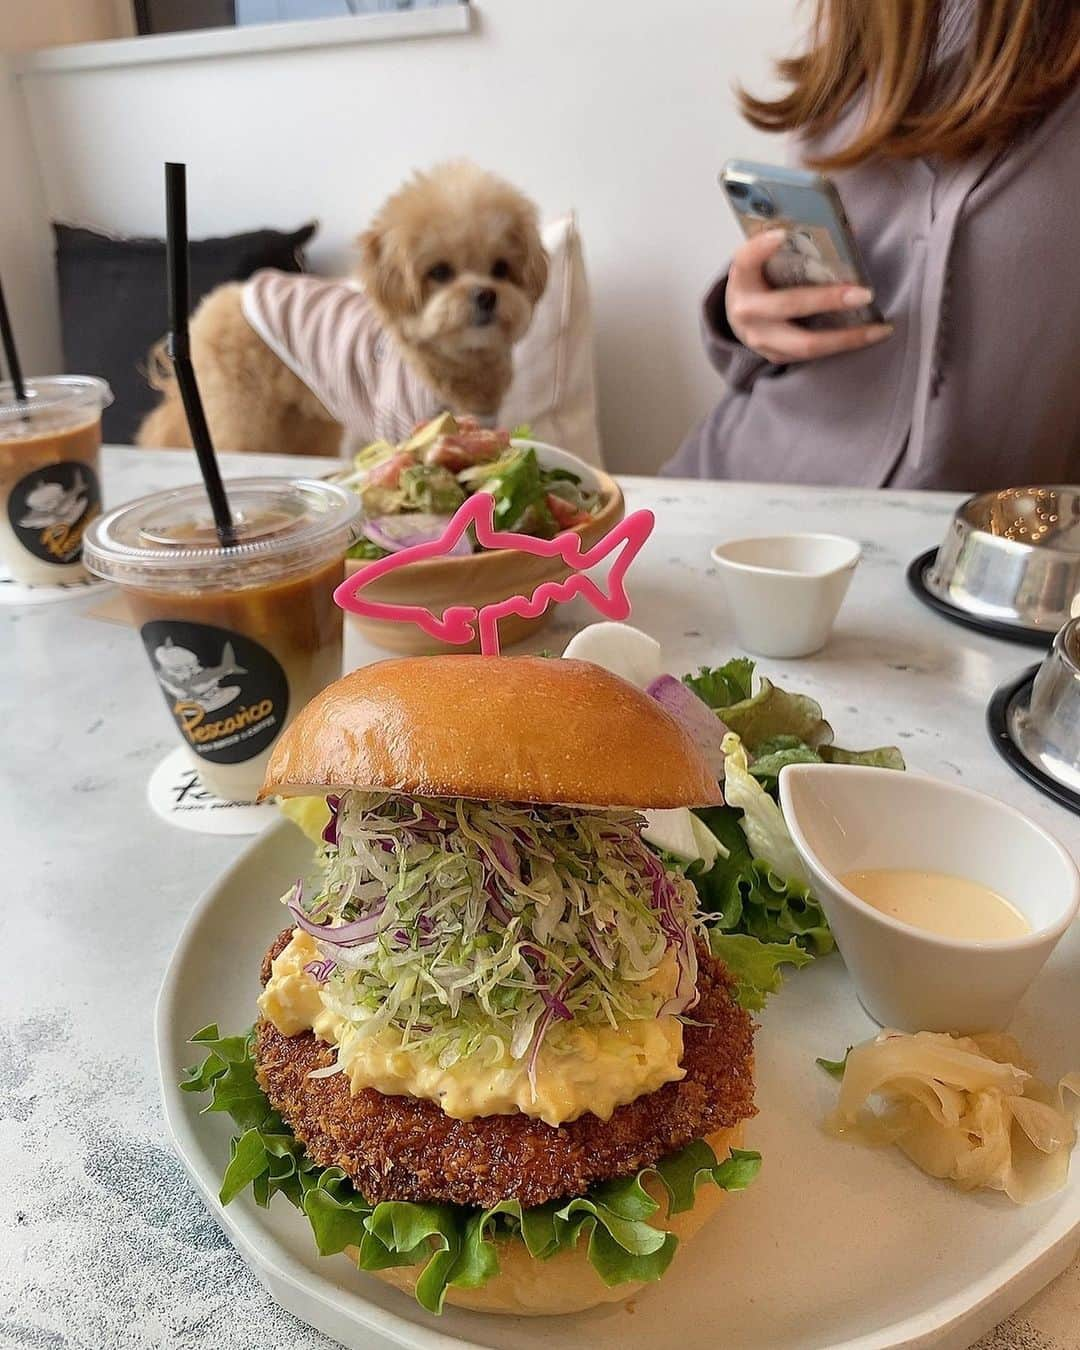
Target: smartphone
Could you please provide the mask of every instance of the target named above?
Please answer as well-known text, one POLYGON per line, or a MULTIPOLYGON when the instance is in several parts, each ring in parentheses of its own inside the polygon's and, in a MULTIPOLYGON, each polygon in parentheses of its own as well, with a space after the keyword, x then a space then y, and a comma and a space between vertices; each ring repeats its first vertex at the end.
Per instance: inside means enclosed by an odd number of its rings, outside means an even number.
MULTIPOLYGON (((763 266, 770 285, 779 288, 841 282, 873 289, 836 188, 829 178, 813 172, 733 159, 724 166, 719 179, 742 231, 749 238, 763 231, 783 227, 786 231, 785 243, 763 266)), ((857 309, 824 313, 793 321, 811 329, 831 329, 883 322, 883 316, 875 303, 857 309)))

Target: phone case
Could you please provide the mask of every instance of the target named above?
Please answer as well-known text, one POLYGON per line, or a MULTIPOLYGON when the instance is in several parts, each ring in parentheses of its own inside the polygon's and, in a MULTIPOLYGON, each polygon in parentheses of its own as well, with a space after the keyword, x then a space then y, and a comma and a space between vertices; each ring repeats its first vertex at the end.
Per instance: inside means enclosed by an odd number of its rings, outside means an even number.
MULTIPOLYGON (((872 287, 835 185, 827 177, 812 172, 757 163, 732 160, 725 167, 720 178, 738 222, 747 237, 782 226, 787 232, 785 243, 765 265, 764 272, 771 285, 778 288, 841 282, 872 287)), ((811 329, 835 329, 883 321, 879 309, 873 304, 855 310, 835 311, 793 321, 811 329)))

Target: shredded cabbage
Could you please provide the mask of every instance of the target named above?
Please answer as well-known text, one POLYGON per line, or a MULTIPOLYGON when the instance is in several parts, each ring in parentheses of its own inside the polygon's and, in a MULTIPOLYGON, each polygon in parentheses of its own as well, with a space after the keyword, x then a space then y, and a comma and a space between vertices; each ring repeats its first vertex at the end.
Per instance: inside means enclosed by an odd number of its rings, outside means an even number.
POLYGON ((534 1065, 541 1041, 559 1047, 562 1024, 618 1026, 628 1021, 687 1012, 697 1000, 695 940, 700 932, 694 887, 679 874, 669 872, 641 840, 642 818, 635 812, 429 798, 354 791, 343 795, 323 836, 321 886, 307 901, 296 886, 283 899, 333 967, 323 987, 324 1005, 349 1021, 349 1036, 368 1037, 393 1027, 405 1048, 420 1048, 445 1069, 468 1055, 492 1065, 509 1057, 534 1065), (665 987, 664 970, 674 966, 675 988, 665 987))

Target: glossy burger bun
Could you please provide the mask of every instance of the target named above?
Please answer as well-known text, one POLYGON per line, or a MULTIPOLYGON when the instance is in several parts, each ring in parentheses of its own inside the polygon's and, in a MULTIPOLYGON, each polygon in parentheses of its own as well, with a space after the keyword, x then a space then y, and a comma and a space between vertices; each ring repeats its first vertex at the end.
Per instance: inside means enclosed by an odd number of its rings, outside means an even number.
MULTIPOLYGON (((648 1286, 639 1282, 607 1287, 587 1258, 587 1242, 583 1236, 576 1248, 560 1252, 545 1261, 531 1257, 520 1240, 498 1246, 499 1273, 479 1289, 448 1287, 445 1303, 474 1311, 523 1316, 549 1316, 580 1312, 602 1304, 625 1302, 648 1286)), ((709 1221, 727 1193, 720 1188, 706 1182, 698 1192, 693 1208, 660 1222, 668 1200, 662 1184, 650 1177, 644 1185, 661 1207, 651 1219, 652 1224, 674 1234, 679 1240, 676 1263, 683 1247, 709 1221)), ((421 1267, 397 1267, 368 1273, 412 1295, 421 1267)), ((742 1142, 742 1123, 705 1137, 719 1161, 742 1142)), ((355 1247, 345 1248, 345 1253, 354 1263, 359 1255, 355 1247)))
POLYGON ((550 658, 442 655, 388 660, 359 668, 328 687, 302 709, 274 746, 260 797, 324 794, 353 788, 396 791, 414 795, 642 809, 672 808, 722 803, 717 783, 687 732, 654 700, 628 682, 590 662, 550 658))

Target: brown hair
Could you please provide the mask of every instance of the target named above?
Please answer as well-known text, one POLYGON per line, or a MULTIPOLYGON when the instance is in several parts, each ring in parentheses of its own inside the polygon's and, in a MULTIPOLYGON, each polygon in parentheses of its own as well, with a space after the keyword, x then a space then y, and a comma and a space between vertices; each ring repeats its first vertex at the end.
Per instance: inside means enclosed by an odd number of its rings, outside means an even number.
POLYGON ((778 75, 793 87, 775 100, 761 99, 739 90, 742 111, 752 124, 767 131, 804 131, 814 136, 833 128, 856 95, 865 94, 866 110, 862 126, 842 149, 807 160, 816 168, 846 167, 875 154, 902 159, 930 155, 961 159, 988 145, 1005 143, 1064 98, 1080 71, 1080 9, 1075 0, 817 0, 808 49, 802 55, 777 62, 778 75), (947 11, 958 3, 971 13, 966 38, 949 54, 947 11))

